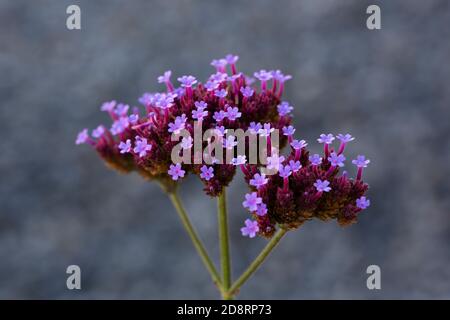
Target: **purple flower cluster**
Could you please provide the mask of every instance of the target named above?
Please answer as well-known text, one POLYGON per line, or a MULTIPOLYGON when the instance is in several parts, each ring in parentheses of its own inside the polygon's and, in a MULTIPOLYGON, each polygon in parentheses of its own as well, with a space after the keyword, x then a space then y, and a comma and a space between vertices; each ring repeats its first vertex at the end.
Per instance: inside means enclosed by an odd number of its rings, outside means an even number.
MULTIPOLYGON (((237 71, 236 63, 240 57, 228 54, 225 58, 212 60, 211 65, 216 69, 203 84, 193 75, 183 75, 176 78, 178 82, 171 82, 172 72, 167 71, 157 78, 158 83, 165 85, 165 92, 144 93, 138 100, 142 107, 136 107, 114 101, 106 102, 101 106, 101 110, 107 113, 113 122, 109 127, 102 125, 90 132, 84 128, 76 139, 76 144, 91 144, 109 166, 122 172, 136 171, 147 179, 159 181, 169 191, 176 187, 178 181, 191 173, 196 174, 205 185, 204 191, 211 196, 219 196, 223 187, 228 185, 234 176, 237 165, 244 169, 245 158, 236 158, 234 164, 203 163, 199 164, 194 161, 198 154, 192 153, 191 164, 173 164, 171 158, 172 149, 180 142, 171 140, 171 135, 187 130, 193 138, 195 122, 201 123, 203 131, 214 129, 223 135, 226 129, 247 129, 254 125, 258 134, 266 134, 276 129, 286 128, 286 136, 282 136, 279 144, 284 145, 293 131, 290 114, 293 108, 286 102, 281 101, 285 81, 289 80, 292 76, 284 75, 279 71, 259 71, 254 74, 260 81, 260 86, 253 86, 250 77, 237 71)), ((189 151, 193 146, 192 138, 183 137, 181 141, 182 152, 189 151)), ((230 150, 236 147, 234 136, 224 139, 224 148, 230 150)), ((202 149, 207 148, 207 143, 203 142, 202 149)))
MULTIPOLYGON (((240 230, 244 236, 253 237, 254 233, 270 238, 275 232, 277 225, 286 229, 295 229, 308 220, 315 218, 322 220, 336 219, 339 224, 343 226, 356 222, 359 213, 370 206, 370 200, 364 196, 369 186, 362 181, 362 170, 371 162, 362 155, 358 155, 352 162, 356 167, 357 173, 355 179, 349 178, 346 171, 339 175, 339 171, 345 164, 346 159, 343 154, 346 144, 354 139, 350 134, 336 136, 340 142, 336 152, 333 146, 335 136, 330 134, 321 134, 317 142, 324 144, 324 155, 315 154, 310 156, 306 148, 307 144, 304 140, 292 140, 290 154, 286 156, 274 155, 268 158, 268 163, 272 162, 272 167, 278 166, 278 174, 270 175, 264 175, 260 166, 247 164, 244 171, 246 180, 251 190, 245 197, 243 207, 250 211, 254 220, 246 220, 246 226, 240 230)), ((282 132, 291 137, 295 130, 287 126, 282 132)))

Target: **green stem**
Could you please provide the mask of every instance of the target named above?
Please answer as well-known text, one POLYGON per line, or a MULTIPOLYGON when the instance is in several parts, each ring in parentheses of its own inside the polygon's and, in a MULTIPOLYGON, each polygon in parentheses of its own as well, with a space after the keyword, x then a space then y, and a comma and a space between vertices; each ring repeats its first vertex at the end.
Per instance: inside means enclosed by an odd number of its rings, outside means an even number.
POLYGON ((183 225, 191 239, 193 243, 205 266, 209 272, 213 281, 217 286, 222 293, 223 291, 222 284, 219 275, 204 246, 191 223, 189 218, 186 212, 176 191, 168 194, 181 220, 183 225))
MULTIPOLYGON (((222 193, 219 195, 217 205, 218 203, 218 219, 219 229, 220 251, 221 263, 222 279, 222 283, 224 292, 227 292, 230 287, 231 283, 231 263, 229 245, 228 226, 227 215, 226 190, 224 187, 222 193)), ((227 300, 228 296, 225 296, 223 298, 227 300)))
POLYGON ((232 298, 236 293, 239 289, 248 279, 258 268, 264 261, 270 253, 279 242, 284 235, 286 234, 287 230, 282 228, 280 228, 267 244, 261 252, 251 264, 235 282, 228 291, 226 295, 232 298))

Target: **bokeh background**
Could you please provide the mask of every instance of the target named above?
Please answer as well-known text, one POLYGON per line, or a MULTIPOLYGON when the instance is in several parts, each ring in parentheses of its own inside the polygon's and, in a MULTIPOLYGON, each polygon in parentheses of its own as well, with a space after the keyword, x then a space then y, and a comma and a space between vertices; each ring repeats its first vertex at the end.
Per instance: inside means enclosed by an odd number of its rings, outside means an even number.
MULTIPOLYGON (((88 146, 75 147, 74 140, 79 129, 109 122, 107 116, 98 110, 102 102, 113 99, 136 105, 140 93, 161 89, 155 78, 165 70, 172 69, 176 75, 193 74, 204 80, 213 70, 209 62, 228 53, 240 54, 239 69, 252 74, 255 70, 279 68, 294 77, 287 85, 285 98, 295 107, 295 123, 298 136, 309 141, 313 152, 321 149, 314 141, 321 132, 349 132, 358 138, 348 147, 348 160, 362 152, 373 160, 364 177, 370 184, 371 207, 361 214, 359 223, 343 229, 335 223, 311 222, 286 237, 255 276, 242 287, 240 298, 269 299, 309 299, 450 298, 450 146, 449 142, 450 96, 450 10, 448 0, 360 1, 324 0, 196 1, 190 0, 130 1, 0 0, 0 298, 85 298, 202 299, 219 297, 179 222, 169 201, 155 184, 147 183, 136 175, 122 176, 108 169, 88 146), (380 4, 382 12, 382 30, 370 31, 365 27, 366 9, 369 4, 380 4), (66 266, 76 264, 82 268, 82 291, 66 290, 66 266), (82 31, 66 30, 66 6, 79 4, 82 11, 82 31), (382 272, 382 290, 366 289, 366 267, 372 264, 380 265, 382 272)), ((235 277, 241 272, 264 245, 265 240, 242 238, 239 229, 248 214, 241 206, 245 188, 239 175, 229 189, 232 250, 235 277)), ((200 182, 191 177, 183 183, 182 196, 194 223, 217 263, 218 249, 215 202, 202 194, 200 182)))

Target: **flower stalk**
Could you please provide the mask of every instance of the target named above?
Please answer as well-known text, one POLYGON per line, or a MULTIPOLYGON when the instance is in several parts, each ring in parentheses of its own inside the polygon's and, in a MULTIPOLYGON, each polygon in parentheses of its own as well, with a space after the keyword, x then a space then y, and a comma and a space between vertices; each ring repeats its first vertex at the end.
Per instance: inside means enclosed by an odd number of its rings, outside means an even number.
POLYGON ((189 218, 176 191, 175 191, 168 194, 180 218, 183 225, 202 260, 212 279, 215 284, 221 292, 223 291, 222 284, 220 277, 204 246, 201 240, 198 236, 196 231, 191 223, 189 218))
MULTIPOLYGON (((217 203, 218 205, 218 220, 219 230, 220 252, 221 263, 222 279, 222 286, 225 292, 230 288, 231 282, 231 262, 229 244, 228 225, 226 192, 226 188, 223 188, 223 192, 219 195, 217 203)), ((224 300, 228 297, 223 296, 224 300)))

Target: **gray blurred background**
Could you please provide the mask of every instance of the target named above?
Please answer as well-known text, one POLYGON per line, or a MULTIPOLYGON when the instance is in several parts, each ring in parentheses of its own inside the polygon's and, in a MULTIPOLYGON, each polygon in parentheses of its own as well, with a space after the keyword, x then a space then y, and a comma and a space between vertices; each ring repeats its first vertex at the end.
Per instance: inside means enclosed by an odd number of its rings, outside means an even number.
MULTIPOLYGON (((309 299, 450 298, 450 147, 449 143, 450 95, 450 10, 448 1, 360 1, 329 0, 253 1, 48 1, 0 0, 0 135, 0 298, 75 298, 214 299, 219 297, 179 222, 172 206, 156 184, 146 183, 136 175, 123 176, 106 168, 90 147, 73 145, 79 129, 110 121, 98 108, 103 101, 115 99, 134 105, 142 92, 163 89, 155 80, 165 70, 172 69, 176 75, 193 74, 204 80, 213 70, 209 62, 228 53, 240 54, 239 69, 249 73, 261 69, 279 68, 294 77, 287 84, 285 99, 295 106, 295 122, 298 137, 308 140, 313 151, 321 150, 315 140, 321 132, 349 132, 358 138, 348 147, 348 160, 362 152, 373 161, 364 176, 370 184, 371 207, 361 214, 359 223, 344 229, 333 223, 311 222, 286 237, 255 276, 242 287, 240 298, 269 299, 309 299), (367 5, 376 3, 382 7, 382 30, 370 31, 365 27, 367 5), (66 266, 76 264, 82 268, 82 291, 66 290, 66 266), (82 11, 82 31, 66 30, 66 6, 79 4, 82 11), (382 268, 382 290, 366 289, 366 267, 373 263, 382 268)), ((229 189, 233 271, 237 277, 264 245, 265 240, 242 238, 239 229, 248 215, 240 205, 246 190, 239 175, 229 189)), ((202 194, 200 182, 191 177, 183 183, 182 196, 194 223, 216 262, 218 257, 215 202, 202 194)))

